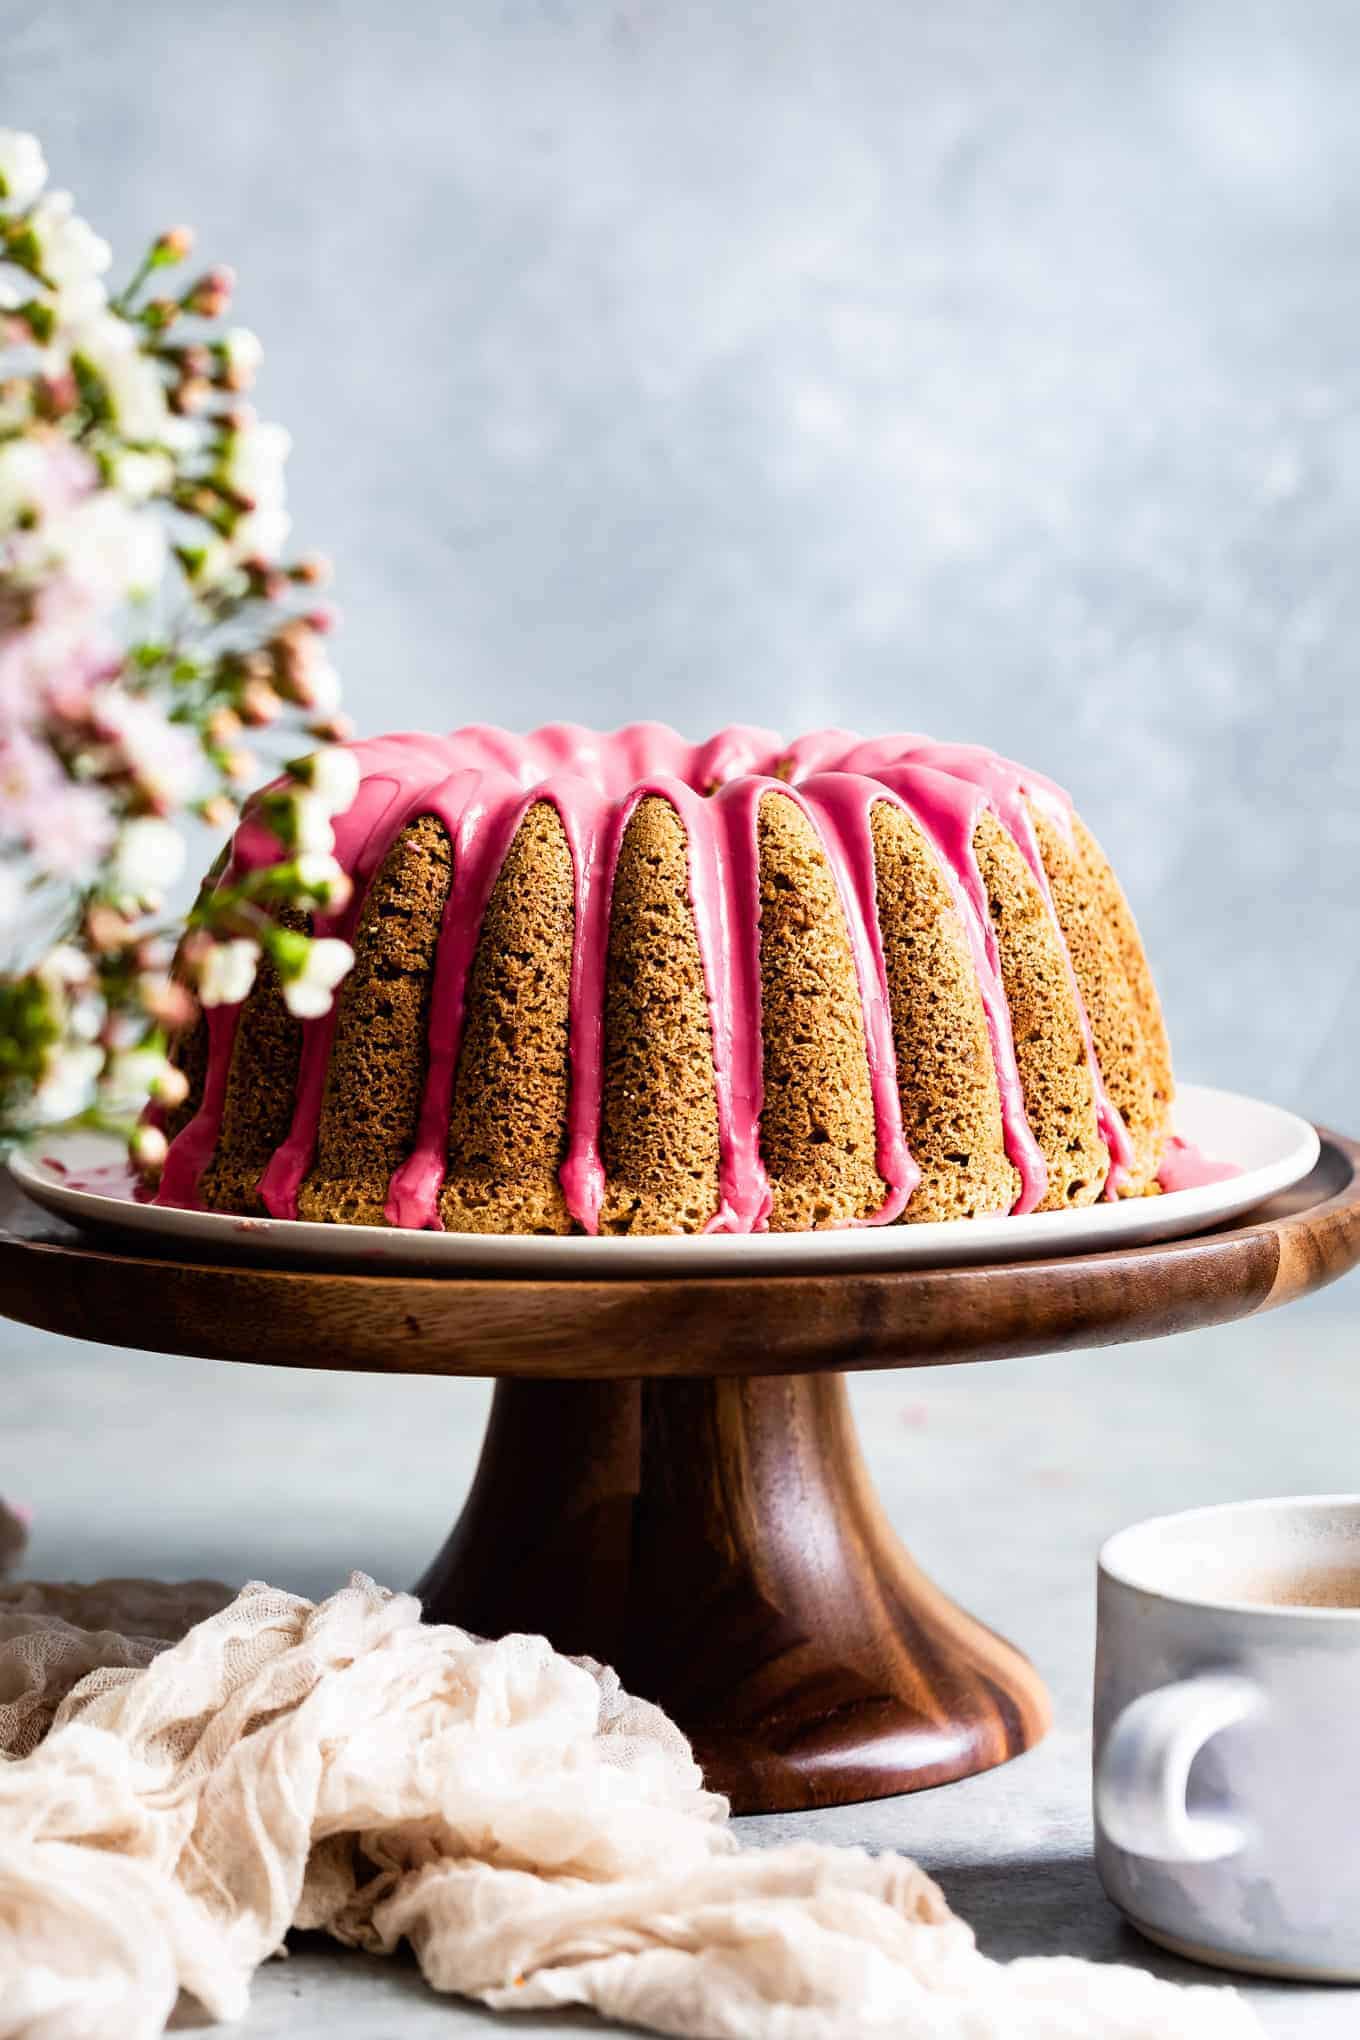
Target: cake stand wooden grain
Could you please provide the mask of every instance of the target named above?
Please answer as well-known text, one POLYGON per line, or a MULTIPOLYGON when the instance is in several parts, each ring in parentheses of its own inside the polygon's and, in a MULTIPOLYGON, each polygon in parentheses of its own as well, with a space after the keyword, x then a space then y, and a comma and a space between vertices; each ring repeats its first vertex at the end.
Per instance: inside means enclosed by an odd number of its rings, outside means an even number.
POLYGON ((1181 1242, 1025 1263, 891 1272, 586 1280, 424 1277, 248 1261, 214 1264, 78 1232, 32 1205, 6 1176, 0 1186, 0 1313, 61 1333, 144 1349, 311 1368, 499 1377, 481 1461, 456 1527, 418 1586, 430 1614, 487 1634, 540 1629, 560 1648, 612 1661, 628 1688, 661 1702, 691 1736, 711 1782, 745 1812, 841 1803, 955 1780, 1020 1754, 1044 1733, 1049 1706, 1037 1674, 1014 1648, 955 1606, 908 1558, 877 1502, 856 1442, 842 1372, 974 1361, 1160 1336, 1268 1310, 1329 1282, 1360 1261, 1360 1145, 1321 1129, 1322 1155, 1308 1179, 1243 1219, 1181 1242))

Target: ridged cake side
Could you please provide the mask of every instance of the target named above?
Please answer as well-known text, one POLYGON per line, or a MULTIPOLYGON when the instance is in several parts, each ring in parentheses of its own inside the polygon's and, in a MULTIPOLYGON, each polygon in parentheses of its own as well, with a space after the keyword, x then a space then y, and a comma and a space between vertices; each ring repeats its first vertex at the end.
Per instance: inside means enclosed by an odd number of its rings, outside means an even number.
MULTIPOLYGON (((293 1117, 302 1043, 302 1025, 286 1008, 275 966, 265 957, 240 1014, 232 1044, 225 1100, 215 1153, 200 1181, 199 1194, 205 1207, 220 1212, 257 1215, 265 1210, 258 1195, 259 1181, 271 1157, 288 1132, 293 1117)), ((279 915, 281 924, 302 931, 308 925, 305 917, 285 908, 279 915)))
POLYGON ((1100 1131, 1077 1005, 1060 934, 1020 851, 994 815, 982 816, 974 841, 1000 954, 1003 983, 1011 1018, 1027 1116, 1047 1166, 1049 1183, 1039 1211, 1089 1205, 1101 1196, 1111 1160, 1100 1131))
POLYGON ((709 996, 690 899, 688 843, 680 817, 665 799, 651 795, 640 802, 623 832, 613 884, 606 975, 601 1146, 606 1185, 599 1229, 609 1234, 704 1231, 719 1205, 719 1140, 709 996))
POLYGON ((773 1192, 771 1230, 800 1231, 867 1220, 883 1203, 888 1191, 875 1166, 876 1130, 860 990, 842 902, 826 852, 806 815, 786 795, 770 794, 759 806, 760 964, 763 1035, 762 1149, 773 1192))
POLYGON ((494 885, 468 983, 466 1012, 448 1132, 447 1164, 439 1200, 440 1221, 448 1230, 478 1233, 565 1233, 572 1223, 558 1179, 564 1155, 568 1083, 568 1008, 573 932, 572 862, 559 817, 547 803, 537 803, 526 814, 494 885))
POLYGON ((1164 1144, 1171 1131, 1171 1110, 1175 1093, 1170 1047, 1160 1000, 1146 951, 1131 908, 1108 859, 1079 815, 1074 815, 1073 824, 1080 853, 1096 898, 1099 913, 1112 936, 1139 1019, 1142 1053, 1151 1082, 1156 1114, 1156 1137, 1164 1144))
MULTIPOLYGON (((1161 1009, 1134 918, 1098 845, 1057 787, 977 747, 821 731, 785 747, 767 732, 733 728, 696 747, 654 724, 603 737, 563 724, 523 738, 480 728, 441 738, 394 736, 359 745, 360 797, 338 824, 337 854, 356 879, 351 906, 319 927, 353 943, 356 961, 329 1017, 295 1021, 267 965, 243 1005, 202 1017, 174 1048, 190 1093, 165 1123, 172 1142, 161 1200, 342 1223, 436 1225, 463 1232, 790 1230, 1057 1209, 1156 1190, 1174 1088, 1161 1009)), ((273 854, 260 826, 248 818, 233 844, 231 871, 273 854)))
POLYGON ((910 1223, 1009 1213, 1020 1191, 1020 1176, 1006 1153, 1000 1096, 985 1010, 961 914, 916 821, 901 807, 880 799, 872 813, 877 911, 884 945, 904 1131, 922 1178, 904 1214, 910 1223))
POLYGON ((365 897, 354 941, 355 961, 340 990, 312 1164, 298 1194, 298 1215, 305 1220, 381 1225, 391 1176, 412 1151, 428 1062, 427 1040, 432 981, 441 922, 452 879, 452 846, 441 822, 426 815, 404 826, 385 858, 365 897))
POLYGON ((1090 1025, 1096 1055, 1110 1099, 1128 1131, 1134 1154, 1120 1186, 1124 1195, 1143 1195, 1154 1187, 1165 1127, 1139 1012, 1113 926, 1103 904, 1096 875, 1075 837, 1042 812, 1034 811, 1033 820, 1058 919, 1090 1025))

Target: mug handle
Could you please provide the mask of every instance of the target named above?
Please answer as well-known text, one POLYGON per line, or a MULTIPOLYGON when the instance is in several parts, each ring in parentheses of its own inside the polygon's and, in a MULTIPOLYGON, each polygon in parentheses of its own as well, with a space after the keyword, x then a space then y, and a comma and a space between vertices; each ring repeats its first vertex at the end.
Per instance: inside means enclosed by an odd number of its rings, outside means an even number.
POLYGON ((1094 1797, 1097 1825, 1115 1847, 1134 1855, 1181 1863, 1218 1861, 1238 1854, 1247 1842, 1247 1830, 1234 1819, 1191 1813, 1187 1804, 1187 1786, 1194 1759, 1212 1736, 1257 1714, 1263 1697, 1252 1681, 1232 1673, 1205 1673, 1156 1689, 1133 1700, 1118 1715, 1104 1743, 1096 1772, 1094 1797))

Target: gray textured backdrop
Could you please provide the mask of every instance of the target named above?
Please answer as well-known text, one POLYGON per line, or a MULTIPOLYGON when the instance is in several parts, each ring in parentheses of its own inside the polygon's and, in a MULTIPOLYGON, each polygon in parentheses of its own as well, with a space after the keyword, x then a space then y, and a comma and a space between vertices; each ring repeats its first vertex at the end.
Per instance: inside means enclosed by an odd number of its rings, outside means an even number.
POLYGON ((1360 1123, 1353 1013, 1360 987, 1360 717, 1355 706, 1360 492, 1360 17, 1348 1, 964 0, 495 5, 373 0, 70 0, 42 9, 0 0, 0 121, 41 131, 56 173, 129 256, 140 234, 184 216, 244 276, 239 306, 270 349, 261 403, 292 427, 299 534, 338 556, 350 698, 366 725, 662 715, 696 734, 720 719, 915 727, 995 742, 1069 781, 1128 879, 1161 969, 1183 1069, 1360 1123))

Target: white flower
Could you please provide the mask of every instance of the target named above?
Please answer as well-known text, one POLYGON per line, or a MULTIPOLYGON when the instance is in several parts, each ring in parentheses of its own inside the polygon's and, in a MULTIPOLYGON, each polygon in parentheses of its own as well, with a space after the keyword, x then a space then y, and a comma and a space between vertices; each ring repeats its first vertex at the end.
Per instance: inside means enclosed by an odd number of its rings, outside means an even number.
POLYGON ((0 130, 0 194, 11 208, 23 211, 35 200, 46 182, 47 168, 39 142, 33 134, 5 128, 0 130))
POLYGON ((57 316, 65 324, 88 318, 102 309, 107 297, 98 279, 109 267, 112 257, 110 248, 74 210, 71 194, 59 191, 45 194, 33 209, 28 224, 36 245, 40 269, 55 291, 57 316))
POLYGON ((284 467, 291 448, 291 438, 284 427, 252 418, 226 436, 220 472, 227 485, 258 508, 282 506, 284 498, 284 467))
POLYGON ((24 886, 18 871, 10 861, 0 862, 0 929, 7 933, 16 926, 24 903, 24 886))
POLYGON ((125 823, 120 832, 115 852, 111 876, 115 889, 138 900, 159 895, 179 877, 185 858, 185 845, 178 831, 170 822, 155 816, 143 816, 125 823))
POLYGON ((147 1047, 138 1047, 115 1052, 107 1059, 99 1081, 101 1102, 109 1113, 116 1118, 129 1118, 138 1112, 170 1064, 162 1051, 147 1047))
POLYGON ((33 1117, 41 1123, 54 1124, 73 1118, 90 1103, 94 1083, 104 1062, 103 1052, 97 1045, 92 1045, 57 1047, 49 1057, 41 1080, 32 1099, 33 1117))
POLYGON ((330 855, 334 850, 334 837, 328 808, 312 794, 297 793, 293 799, 294 816, 293 843, 299 855, 330 855))
POLYGON ((329 1010, 333 990, 350 968, 355 955, 348 944, 338 939, 322 937, 309 942, 305 963, 298 974, 283 984, 283 996, 290 1011, 298 1018, 316 1018, 329 1010))
POLYGON ((188 1097, 190 1086, 188 1076, 166 1058, 163 1068, 156 1076, 151 1086, 152 1096, 160 1103, 172 1109, 182 1103, 188 1097))
MULTIPOLYGON (((0 433, 21 429, 31 422, 33 393, 31 384, 23 378, 17 377, 0 384, 0 433)), ((6 309, 0 301, 0 310, 6 309)))
POLYGON ((339 675, 328 653, 313 640, 312 647, 305 660, 298 690, 302 705, 312 714, 327 717, 334 715, 339 709, 341 697, 341 684, 339 675))
POLYGON ((301 761, 296 774, 329 814, 345 813, 357 797, 360 781, 360 768, 353 752, 341 746, 330 746, 301 761))
POLYGON ((44 446, 31 439, 16 438, 0 446, 0 532, 10 529, 23 517, 35 514, 43 499, 47 478, 47 454, 44 446))
POLYGON ((143 1124, 135 1128, 129 1140, 129 1153, 134 1164, 148 1174, 158 1174, 165 1161, 168 1151, 168 1144, 165 1134, 160 1128, 150 1124, 143 1124))
POLYGON ((247 996, 253 984, 260 953, 259 945, 251 939, 238 938, 215 943, 206 955, 198 980, 198 995, 203 1007, 237 1004, 247 996))
POLYGON ((292 440, 286 430, 278 425, 259 421, 252 415, 226 436, 217 470, 220 481, 249 505, 233 529, 230 545, 232 556, 238 559, 255 556, 274 560, 286 545, 292 525, 285 508, 286 497, 284 470, 292 440))
POLYGON ((96 1043, 106 1018, 103 1000, 97 992, 91 990, 87 992, 77 992, 70 1002, 66 1014, 66 1029, 71 1039, 86 1043, 96 1043))
POLYGON ((66 441, 51 437, 17 437, 0 444, 0 535, 22 520, 51 518, 75 505, 97 482, 97 470, 87 456, 66 441))
POLYGON ((132 506, 115 490, 97 489, 48 526, 44 535, 51 554, 62 562, 73 579, 103 599, 114 600, 153 593, 163 578, 168 555, 165 527, 157 513, 132 506))
POLYGON ((72 944, 59 944, 46 953, 38 967, 37 974, 50 991, 64 992, 89 984, 93 968, 90 958, 72 944))
POLYGON ((174 808, 192 796, 200 776, 202 754, 196 738, 184 725, 170 722, 160 703, 148 697, 131 695, 114 683, 94 688, 89 701, 90 718, 102 739, 118 748, 113 768, 126 770, 152 804, 162 811, 174 808))
POLYGON ((238 559, 257 557, 271 561, 277 559, 287 544, 292 528, 292 519, 281 506, 269 506, 256 509, 239 518, 233 530, 231 545, 225 555, 226 566, 230 566, 238 559))
POLYGON ((158 435, 159 442, 173 453, 191 454, 199 448, 205 437, 205 428, 200 418, 171 414, 166 419, 158 435))
POLYGON ((314 852, 301 854, 294 862, 300 884, 309 889, 331 886, 344 876, 341 866, 332 854, 314 852))
POLYGON ((119 431, 126 439, 137 442, 163 440, 169 418, 164 386, 156 363, 141 351, 137 331, 125 320, 110 314, 85 320, 72 335, 72 353, 102 384, 119 431))
POLYGON ((227 369, 239 387, 246 388, 253 382, 263 359, 263 345, 252 330, 242 327, 235 327, 227 330, 222 338, 221 345, 227 369))
POLYGON ((122 496, 131 503, 139 504, 166 492, 174 480, 174 465, 168 455, 160 452, 147 453, 125 450, 114 456, 112 465, 114 485, 122 496))
POLYGON ((239 568, 232 549, 220 538, 212 537, 197 542, 202 556, 193 573, 193 582, 196 589, 205 590, 220 589, 239 568))
POLYGON ((319 904, 331 908, 343 905, 351 895, 351 881, 334 855, 318 852, 306 852, 296 858, 295 868, 299 885, 317 898, 319 904))

